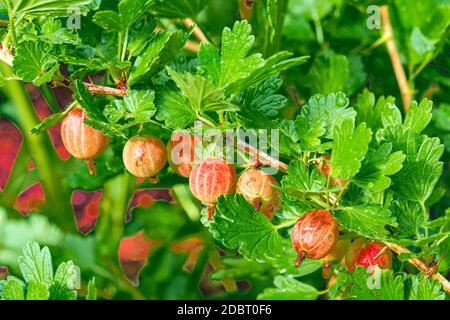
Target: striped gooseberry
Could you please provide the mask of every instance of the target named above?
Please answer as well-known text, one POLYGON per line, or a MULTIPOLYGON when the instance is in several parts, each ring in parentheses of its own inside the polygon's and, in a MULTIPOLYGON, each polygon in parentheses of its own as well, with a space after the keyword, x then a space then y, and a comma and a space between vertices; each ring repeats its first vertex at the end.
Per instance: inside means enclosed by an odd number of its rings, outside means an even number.
POLYGON ((280 191, 277 187, 279 185, 276 179, 262 170, 254 168, 252 168, 242 173, 237 182, 237 192, 243 195, 246 200, 254 205, 255 209, 263 214, 271 220, 275 212, 279 210, 281 206, 280 191))
POLYGON ((234 193, 236 189, 236 173, 233 165, 229 164, 223 159, 214 157, 210 157, 201 161, 194 166, 189 179, 190 188, 194 196, 208 207, 208 218, 211 219, 214 211, 214 207, 220 196, 234 193))
POLYGON ((61 128, 61 135, 64 146, 71 155, 77 159, 86 160, 90 173, 95 174, 95 168, 94 159, 101 155, 108 145, 108 138, 99 131, 86 124, 84 120, 88 120, 86 111, 79 108, 70 111, 63 121, 61 128))
POLYGON ((152 178, 163 169, 167 161, 166 148, 163 142, 159 138, 152 136, 134 136, 126 142, 123 152, 123 161, 128 171, 135 176, 139 178, 152 178))
POLYGON ((323 258, 333 250, 337 241, 339 234, 339 228, 337 222, 330 212, 323 210, 317 210, 306 213, 297 221, 292 230, 292 242, 295 249, 298 253, 298 257, 296 262, 296 266, 299 267, 305 258, 314 259, 319 259, 323 258))

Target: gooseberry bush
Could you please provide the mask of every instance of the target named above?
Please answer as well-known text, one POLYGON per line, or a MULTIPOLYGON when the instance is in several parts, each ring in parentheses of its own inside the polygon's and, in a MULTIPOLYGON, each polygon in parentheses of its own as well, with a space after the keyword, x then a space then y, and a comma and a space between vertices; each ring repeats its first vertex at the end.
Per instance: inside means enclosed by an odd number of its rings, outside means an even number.
POLYGON ((450 4, 439 0, 414 1, 298 0, 0 0, 0 82, 5 96, 0 107, 0 299, 202 299, 332 299, 441 300, 449 297, 450 245, 450 185, 448 161, 450 149, 449 48, 450 4), (62 262, 54 273, 49 247, 55 261, 62 262))

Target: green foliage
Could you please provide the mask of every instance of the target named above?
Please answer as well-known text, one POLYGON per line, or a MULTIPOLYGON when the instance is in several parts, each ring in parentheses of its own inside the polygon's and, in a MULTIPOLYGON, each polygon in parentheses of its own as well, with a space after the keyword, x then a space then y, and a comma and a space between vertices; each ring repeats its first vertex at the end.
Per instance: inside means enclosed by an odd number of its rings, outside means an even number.
MULTIPOLYGON (((253 1, 253 8, 243 8, 240 0, 132 0, 110 1, 0 0, 2 18, 0 59, 12 65, 1 64, 0 86, 8 98, 1 99, 0 114, 22 130, 23 144, 11 170, 0 167, 0 183, 7 177, 0 199, 0 263, 23 279, 11 275, 0 282, 0 300, 78 300, 76 286, 79 279, 86 299, 278 299, 441 300, 447 298, 440 283, 416 271, 409 260, 416 259, 446 275, 450 272, 449 160, 450 156, 449 44, 450 4, 441 0, 418 1, 290 0, 253 1), (251 146, 280 154, 276 159, 287 165, 273 176, 279 183, 281 207, 270 221, 240 194, 221 197, 210 222, 189 190, 188 180, 174 174, 173 168, 164 168, 153 182, 136 180, 126 171, 122 159, 123 144, 130 136, 152 134, 166 143, 174 130, 184 129, 193 134, 199 121, 223 136, 203 146, 205 155, 217 150, 221 142, 230 142, 228 132, 246 129, 249 136, 269 130, 267 149, 261 143, 251 146), (306 259, 299 268, 294 267, 298 255, 291 243, 292 228, 301 216, 312 210, 327 210, 337 219, 341 238, 373 240, 404 246, 409 252, 393 255, 393 268, 388 270, 358 268, 354 273, 346 271, 339 261, 331 261, 331 271, 338 277, 335 286, 321 276, 325 261, 306 259), (90 176, 84 162, 77 159, 59 160, 51 143, 56 127, 76 104, 66 103, 70 96, 89 114, 85 123, 109 136, 109 148, 96 159, 97 175, 90 176), (382 33, 368 28, 367 6, 387 4, 399 57, 407 78, 406 86, 413 102, 401 110, 402 97, 382 33), (27 186, 40 182, 46 197, 45 204, 38 208, 21 193, 27 186), (84 204, 73 191, 102 191, 99 202, 84 204), (95 232, 86 237, 75 235, 74 210, 80 227, 95 224, 95 232), (141 231, 146 235, 136 248, 124 241, 141 231), (38 92, 43 93, 53 112, 40 122, 35 119, 48 111, 38 92), (32 214, 25 219, 17 215, 21 205, 30 206, 32 214), (83 270, 83 278, 77 279, 77 263, 83 270), (52 87, 63 87, 54 98, 52 87), (209 41, 200 43, 200 30, 209 41), (248 281, 246 290, 235 281, 248 281), (53 269, 52 260, 65 262, 53 269), (125 215, 132 215, 131 221, 124 223, 125 215), (36 169, 28 169, 31 159, 36 169), (30 98, 22 83, 27 83, 30 98)), ((253 157, 234 145, 232 152, 247 163, 253 157)), ((11 142, 7 131, 4 156, 9 161, 11 142)), ((239 175, 248 168, 248 163, 234 166, 239 175)), ((63 156, 59 139, 52 144, 63 156)))
POLYGON ((286 241, 280 236, 276 227, 265 217, 259 213, 240 195, 222 197, 219 201, 214 217, 210 225, 210 229, 214 237, 222 242, 226 247, 237 251, 248 259, 260 262, 265 262, 276 258, 281 253, 286 241))
MULTIPOLYGON (((24 279, 23 281, 13 276, 9 276, 7 280, 3 280, 0 289, 0 297, 6 300, 77 300, 77 295, 75 289, 78 275, 75 266, 72 261, 64 262, 59 265, 54 274, 51 255, 48 247, 40 248, 39 244, 35 242, 28 242, 23 249, 23 256, 19 256, 17 261, 24 279)), ((90 293, 89 297, 94 298, 95 283, 90 284, 90 293)))

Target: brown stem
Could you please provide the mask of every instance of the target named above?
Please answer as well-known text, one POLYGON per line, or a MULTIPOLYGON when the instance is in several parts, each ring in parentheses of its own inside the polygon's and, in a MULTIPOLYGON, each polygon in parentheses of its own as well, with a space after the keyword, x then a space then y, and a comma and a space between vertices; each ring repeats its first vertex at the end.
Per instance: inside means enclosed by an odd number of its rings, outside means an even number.
POLYGON ((407 78, 401 62, 400 56, 396 45, 392 25, 390 19, 388 7, 389 6, 385 5, 381 7, 381 15, 383 23, 383 38, 387 39, 387 43, 386 41, 388 51, 394 71, 400 90, 402 98, 403 103, 404 111, 407 112, 412 101, 412 97, 407 78))
POLYGON ((237 147, 255 157, 256 160, 260 161, 263 165, 267 165, 279 170, 283 172, 287 172, 288 166, 288 165, 272 157, 267 154, 248 144, 244 141, 240 139, 237 139, 237 147))
POLYGON ((86 164, 88 168, 90 174, 92 175, 96 175, 97 171, 96 169, 95 160, 86 160, 86 164))
MULTIPOLYGON (((417 268, 421 272, 427 275, 431 276, 431 278, 441 283, 442 287, 443 287, 444 291, 450 294, 450 282, 442 275, 431 268, 424 262, 421 260, 416 258, 408 259, 408 262, 417 268)), ((409 254, 410 252, 408 249, 396 244, 386 242, 385 244, 394 252, 397 254, 409 254)))
POLYGON ((197 38, 200 42, 209 42, 206 36, 203 32, 195 23, 192 19, 187 18, 184 21, 185 26, 189 28, 189 27, 194 26, 193 33, 197 38))
POLYGON ((97 84, 84 83, 84 85, 92 95, 109 95, 122 97, 127 95, 128 94, 128 90, 126 88, 118 89, 103 86, 95 85, 97 84))
POLYGON ((200 45, 196 42, 191 40, 188 40, 185 44, 185 49, 194 53, 198 53, 200 49, 200 45))
POLYGON ((303 250, 299 252, 296 262, 295 266, 296 268, 300 267, 302 263, 306 257, 306 252, 303 250))
POLYGON ((214 214, 215 210, 215 205, 207 205, 208 219, 209 220, 211 220, 214 214))

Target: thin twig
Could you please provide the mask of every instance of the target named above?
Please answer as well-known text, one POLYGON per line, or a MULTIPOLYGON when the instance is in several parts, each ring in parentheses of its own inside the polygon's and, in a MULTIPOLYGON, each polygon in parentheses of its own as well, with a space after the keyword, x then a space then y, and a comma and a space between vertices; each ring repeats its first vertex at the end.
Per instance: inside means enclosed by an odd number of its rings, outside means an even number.
POLYGON ((288 166, 288 165, 272 157, 265 153, 250 145, 244 141, 240 139, 237 139, 237 147, 254 156, 256 160, 260 161, 263 165, 267 165, 279 170, 283 172, 287 172, 288 166))
POLYGON ((94 84, 87 83, 83 83, 83 84, 88 90, 91 94, 96 95, 109 95, 122 97, 127 95, 129 90, 125 89, 118 89, 109 87, 101 86, 94 84))
POLYGON ((202 30, 198 27, 193 20, 188 18, 189 19, 185 19, 184 22, 185 26, 189 28, 190 27, 194 26, 193 33, 197 38, 200 42, 209 42, 206 36, 202 30))
MULTIPOLYGON (((437 272, 431 268, 425 263, 421 260, 416 258, 412 258, 407 261, 414 266, 421 272, 435 280, 441 283, 442 287, 443 287, 444 291, 450 294, 450 282, 443 276, 438 272, 437 272)), ((394 252, 398 254, 409 254, 410 252, 408 249, 396 244, 386 242, 385 244, 394 252)))
POLYGON ((381 7, 381 15, 383 23, 383 38, 387 39, 387 43, 386 41, 388 51, 394 71, 400 90, 402 98, 403 103, 404 111, 407 112, 412 101, 412 97, 405 71, 402 65, 400 57, 395 41, 392 25, 390 19, 388 7, 389 6, 385 5, 381 7))
POLYGON ((185 44, 185 49, 194 53, 198 53, 200 49, 200 45, 196 42, 191 40, 188 40, 185 44))

